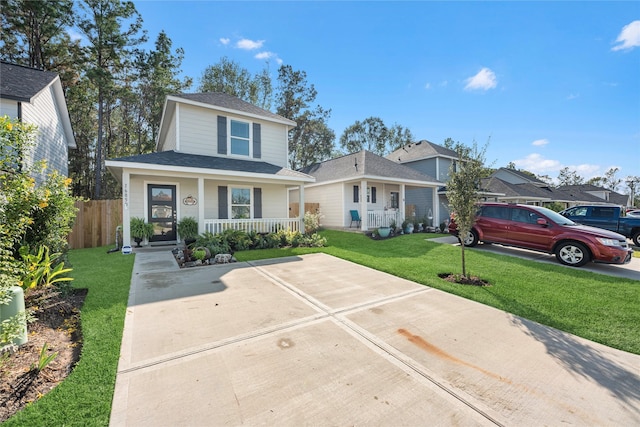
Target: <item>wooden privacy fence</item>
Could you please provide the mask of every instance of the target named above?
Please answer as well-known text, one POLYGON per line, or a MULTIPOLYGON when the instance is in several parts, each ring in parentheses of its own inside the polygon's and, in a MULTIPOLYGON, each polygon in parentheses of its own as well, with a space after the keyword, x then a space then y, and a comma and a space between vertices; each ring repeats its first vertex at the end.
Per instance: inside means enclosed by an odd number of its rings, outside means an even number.
POLYGON ((115 236, 117 226, 122 225, 122 199, 115 200, 100 200, 76 201, 75 206, 78 210, 75 223, 71 232, 68 237, 68 241, 70 249, 77 249, 97 247, 112 245, 115 247, 115 236))
MULTIPOLYGON (((289 218, 295 218, 299 216, 299 203, 289 203, 289 218)), ((305 203, 305 213, 307 212, 316 213, 318 212, 320 208, 320 204, 318 203, 305 203)))

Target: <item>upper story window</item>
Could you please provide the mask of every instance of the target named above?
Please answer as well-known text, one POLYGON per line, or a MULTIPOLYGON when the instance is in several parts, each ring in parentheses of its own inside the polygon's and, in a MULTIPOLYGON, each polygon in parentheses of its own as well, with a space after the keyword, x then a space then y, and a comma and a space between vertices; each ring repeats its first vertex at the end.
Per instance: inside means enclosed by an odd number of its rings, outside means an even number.
POLYGON ((250 156, 250 123, 234 120, 230 120, 230 153, 235 155, 250 156))

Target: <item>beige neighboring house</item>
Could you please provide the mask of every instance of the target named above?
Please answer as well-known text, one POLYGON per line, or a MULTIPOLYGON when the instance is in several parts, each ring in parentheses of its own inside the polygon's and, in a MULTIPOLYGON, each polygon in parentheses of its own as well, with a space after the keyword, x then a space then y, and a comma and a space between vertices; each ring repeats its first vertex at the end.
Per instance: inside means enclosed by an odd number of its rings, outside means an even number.
POLYGON ((288 169, 288 132, 297 123, 224 93, 194 93, 168 96, 165 102, 156 151, 152 153, 106 160, 106 167, 122 185, 123 205, 123 241, 126 246, 131 243, 130 222, 131 217, 140 217, 153 224, 155 232, 150 244, 176 244, 182 239, 177 232, 177 225, 182 217, 193 217, 197 219, 199 232, 217 233, 229 228, 246 231, 271 232, 282 227, 297 230, 303 229, 301 217, 289 218, 289 203, 294 202, 304 206, 304 185, 315 181, 311 176, 288 169), (298 189, 296 200, 290 200, 289 189, 298 189))
MULTIPOLYGON (((365 150, 305 167, 300 171, 315 178, 315 183, 310 183, 305 186, 305 200, 310 203, 319 203, 322 216, 322 225, 331 228, 358 228, 364 231, 386 226, 394 221, 398 227, 406 218, 416 222, 423 223, 424 216, 415 216, 415 211, 408 212, 406 198, 409 190, 418 189, 430 193, 430 208, 434 218, 438 218, 439 210, 437 191, 444 184, 430 176, 365 150), (356 211, 361 222, 352 221, 351 211, 356 211)), ((292 190, 292 198, 298 197, 298 190, 292 190)))
POLYGON ((59 76, 53 72, 44 71, 0 61, 0 116, 7 116, 37 126, 38 131, 34 148, 24 161, 28 167, 37 161, 47 160, 47 171, 34 177, 38 183, 42 182, 46 174, 54 170, 68 177, 68 150, 76 148, 76 144, 61 82, 59 76))

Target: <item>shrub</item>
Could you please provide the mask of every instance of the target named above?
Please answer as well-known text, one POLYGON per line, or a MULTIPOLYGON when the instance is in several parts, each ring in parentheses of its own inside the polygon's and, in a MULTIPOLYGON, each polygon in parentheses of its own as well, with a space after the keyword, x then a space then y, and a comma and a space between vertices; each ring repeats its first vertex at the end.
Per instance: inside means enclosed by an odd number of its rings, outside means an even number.
POLYGON ((319 230, 321 226, 320 221, 322 217, 321 213, 319 211, 315 213, 305 212, 303 220, 305 230, 305 234, 309 235, 314 233, 319 230))

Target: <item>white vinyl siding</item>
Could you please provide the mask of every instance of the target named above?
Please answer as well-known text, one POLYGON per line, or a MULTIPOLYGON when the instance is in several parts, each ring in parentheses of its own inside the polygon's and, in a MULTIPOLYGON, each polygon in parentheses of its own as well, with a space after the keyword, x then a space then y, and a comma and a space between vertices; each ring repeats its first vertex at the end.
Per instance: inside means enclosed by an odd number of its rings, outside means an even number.
POLYGON ((13 119, 16 119, 18 114, 18 105, 17 101, 10 100, 4 99, 0 99, 0 116, 8 116, 13 119))
POLYGON ((181 152, 204 155, 216 155, 217 151, 216 139, 217 131, 216 115, 210 110, 205 109, 184 104, 180 104, 178 117, 180 133, 179 136, 180 139, 178 144, 181 152))
MULTIPOLYGON (((333 227, 340 228, 344 227, 345 211, 348 216, 348 210, 344 210, 342 203, 343 184, 339 183, 323 185, 305 188, 304 193, 305 199, 305 203, 319 203, 322 216, 322 225, 328 227, 333 227)), ((289 198, 290 202, 298 202, 299 198, 299 190, 294 190, 290 192, 289 198)), ((352 191, 348 196, 352 198, 352 191)))
POLYGON ((270 185, 254 184, 255 187, 260 187, 262 190, 262 218, 288 218, 287 194, 287 190, 284 186, 276 185, 270 185))
POLYGON ((34 177, 38 182, 42 182, 45 176, 55 170, 63 175, 68 176, 68 143, 65 137, 58 110, 54 98, 53 87, 49 86, 38 94, 34 99, 32 104, 22 103, 22 115, 23 122, 34 124, 38 128, 35 147, 31 159, 33 162, 43 160, 47 160, 47 171, 41 176, 34 177))
MULTIPOLYGON (((169 141, 170 135, 175 135, 175 130, 170 130, 161 145, 163 151, 174 149, 186 153, 217 156, 217 119, 218 115, 226 117, 228 127, 232 119, 252 124, 259 123, 261 128, 261 157, 257 159, 245 156, 234 156, 238 158, 244 158, 248 160, 261 161, 287 168, 287 150, 288 142, 286 125, 244 117, 240 115, 203 108, 186 104, 179 104, 177 118, 171 122, 171 126, 175 128, 177 119, 179 131, 179 143, 169 141)), ((250 141, 250 151, 254 152, 251 145, 254 141, 250 141)), ((250 132, 252 132, 254 127, 250 126, 250 132)), ((227 132, 228 138, 231 133, 227 132)))
POLYGON ((175 117, 170 121, 169 126, 164 143, 162 149, 164 151, 174 150, 179 151, 177 144, 177 127, 175 117))

